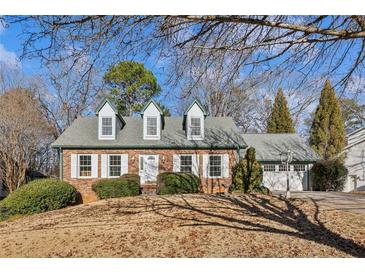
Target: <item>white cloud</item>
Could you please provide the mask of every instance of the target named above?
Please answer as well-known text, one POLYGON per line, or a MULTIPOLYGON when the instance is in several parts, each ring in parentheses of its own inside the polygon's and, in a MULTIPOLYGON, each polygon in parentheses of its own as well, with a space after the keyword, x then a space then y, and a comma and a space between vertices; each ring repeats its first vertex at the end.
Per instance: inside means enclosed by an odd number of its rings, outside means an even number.
POLYGON ((15 52, 10 51, 6 50, 3 44, 0 44, 0 63, 2 63, 12 69, 20 69, 21 65, 21 63, 18 58, 15 52))

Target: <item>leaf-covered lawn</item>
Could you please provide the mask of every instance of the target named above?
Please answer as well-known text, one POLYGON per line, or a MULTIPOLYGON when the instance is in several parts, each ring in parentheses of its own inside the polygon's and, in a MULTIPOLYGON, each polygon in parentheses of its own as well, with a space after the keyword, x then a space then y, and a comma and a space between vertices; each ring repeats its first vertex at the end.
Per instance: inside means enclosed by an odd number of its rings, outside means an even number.
POLYGON ((111 199, 31 216, 12 221, 0 222, 0 257, 7 257, 347 257, 352 256, 365 257, 365 215, 357 214, 319 207, 311 201, 294 200, 290 202, 275 197, 246 195, 240 196, 189 195, 181 196, 144 196, 129 198, 111 199))

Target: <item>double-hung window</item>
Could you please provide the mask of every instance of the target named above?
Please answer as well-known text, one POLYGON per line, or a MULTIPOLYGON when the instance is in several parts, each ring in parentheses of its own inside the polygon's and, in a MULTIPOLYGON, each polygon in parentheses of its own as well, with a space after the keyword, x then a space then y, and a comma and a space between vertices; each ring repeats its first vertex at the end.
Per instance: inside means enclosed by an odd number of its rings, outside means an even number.
POLYGON ((102 136, 112 136, 113 134, 112 118, 110 117, 102 117, 102 136))
POLYGON ((290 166, 289 165, 287 166, 286 164, 283 164, 279 165, 279 171, 290 171, 290 166))
POLYGON ((197 118, 192 117, 191 120, 191 136, 196 137, 202 136, 201 135, 201 119, 199 117, 197 118))
POLYGON ((92 164, 91 155, 79 155, 79 177, 91 177, 92 164))
POLYGON ((305 171, 305 165, 303 164, 295 164, 294 167, 294 171, 299 172, 305 171))
POLYGON ((192 173, 192 155, 180 155, 180 171, 183 172, 192 173))
POLYGON ((275 170, 275 165, 271 164, 267 164, 263 165, 263 171, 268 172, 274 172, 275 170))
POLYGON ((222 177, 222 155, 209 155, 209 166, 208 164, 209 170, 208 169, 209 174, 209 177, 222 177))
POLYGON ((119 155, 109 155, 109 177, 117 177, 121 176, 121 156, 119 155))
POLYGON ((147 136, 155 136, 159 135, 157 133, 157 117, 147 117, 147 136))

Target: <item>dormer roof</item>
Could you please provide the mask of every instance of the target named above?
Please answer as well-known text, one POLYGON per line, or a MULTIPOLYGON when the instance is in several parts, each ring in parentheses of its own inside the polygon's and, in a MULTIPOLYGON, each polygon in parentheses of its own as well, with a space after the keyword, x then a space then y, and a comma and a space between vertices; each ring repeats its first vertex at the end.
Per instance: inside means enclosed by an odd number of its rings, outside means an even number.
POLYGON ((196 98, 196 100, 195 98, 191 104, 190 104, 186 110, 185 109, 184 115, 187 115, 189 111, 194 105, 195 104, 197 104, 202 111, 204 115, 205 116, 209 115, 209 114, 200 101, 196 98))
POLYGON ((115 113, 116 115, 125 126, 125 122, 123 118, 119 113, 117 107, 115 105, 109 98, 105 97, 100 103, 95 110, 96 115, 98 115, 100 111, 104 106, 107 102, 108 103, 115 113))
POLYGON ((143 114, 148 107, 151 103, 154 104, 155 107, 157 108, 161 115, 163 115, 163 112, 159 105, 152 99, 150 99, 141 111, 141 116, 143 116, 143 114))

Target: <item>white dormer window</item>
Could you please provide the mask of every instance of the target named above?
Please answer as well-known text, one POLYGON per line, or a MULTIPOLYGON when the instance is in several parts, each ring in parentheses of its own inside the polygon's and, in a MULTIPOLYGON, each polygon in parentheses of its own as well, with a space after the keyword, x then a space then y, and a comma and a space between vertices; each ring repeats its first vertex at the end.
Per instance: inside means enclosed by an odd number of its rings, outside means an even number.
POLYGON ((145 106, 146 107, 142 110, 141 114, 143 118, 143 139, 146 140, 159 140, 161 135, 162 127, 162 117, 163 113, 162 112, 156 103, 152 100, 145 106))
POLYGON ((201 118, 199 117, 191 117, 191 136, 194 137, 201 137, 201 118))
POLYGON ((147 136, 151 136, 156 137, 157 135, 157 117, 147 117, 147 121, 146 119, 147 125, 147 136))
POLYGON ((207 113, 201 104, 198 100, 194 100, 194 101, 188 108, 184 113, 184 117, 187 139, 190 140, 203 140, 204 138, 204 121, 207 114, 207 113))
POLYGON ((113 121, 112 117, 102 117, 102 136, 112 136, 113 134, 113 121))

